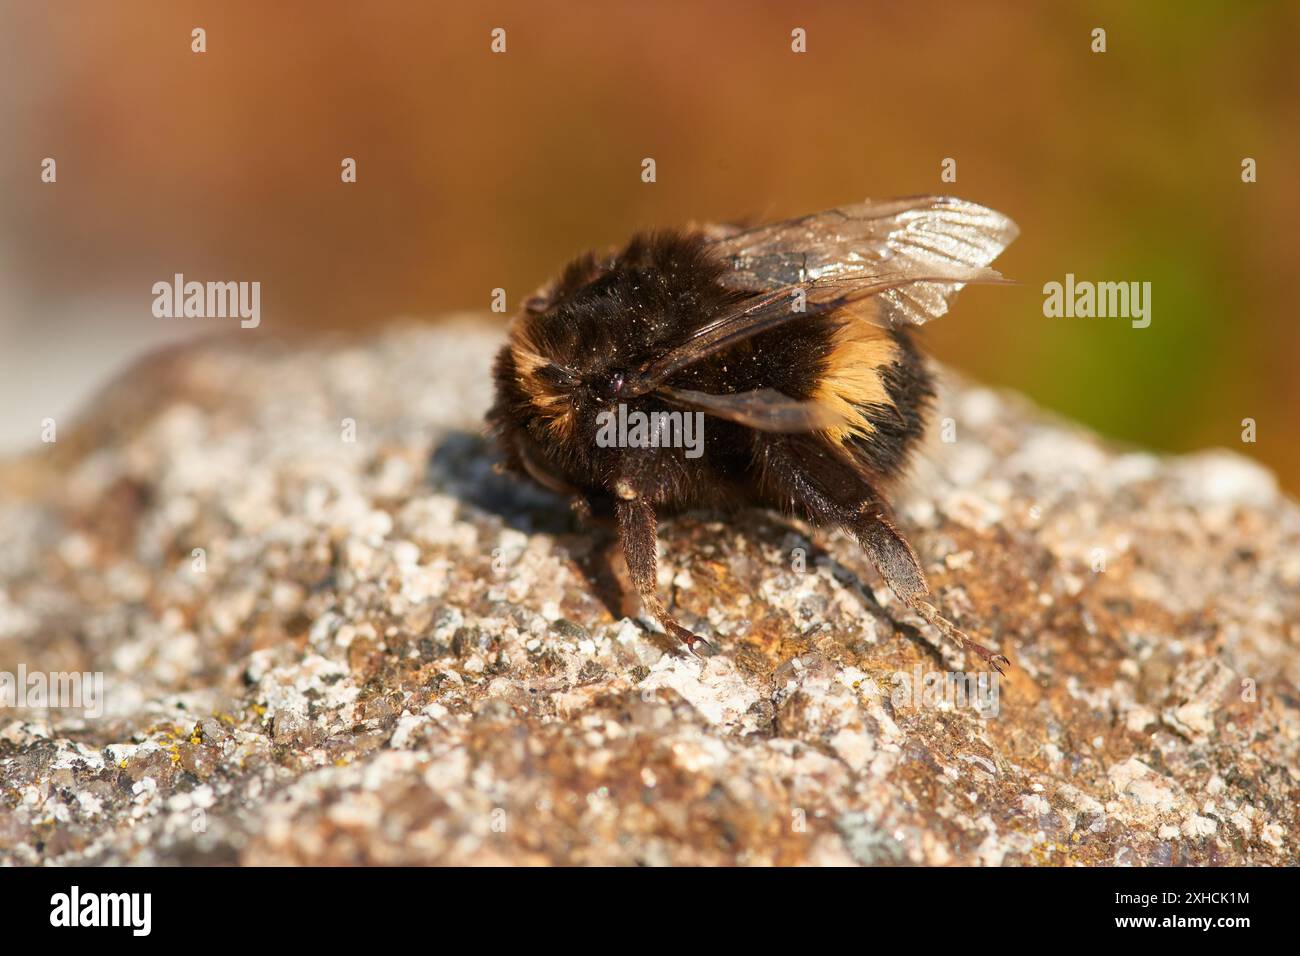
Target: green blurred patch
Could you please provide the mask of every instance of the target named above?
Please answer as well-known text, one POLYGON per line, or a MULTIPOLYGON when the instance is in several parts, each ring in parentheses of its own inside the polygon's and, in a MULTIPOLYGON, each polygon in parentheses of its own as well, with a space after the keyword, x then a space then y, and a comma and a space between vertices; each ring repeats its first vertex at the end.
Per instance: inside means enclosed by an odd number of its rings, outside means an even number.
POLYGON ((1155 448, 1173 450, 1187 447, 1222 395, 1223 382, 1216 371, 1237 358, 1240 348, 1231 319, 1231 294, 1219 280, 1221 258, 1212 247, 1195 243, 1198 234, 1166 232, 1110 247, 1104 259, 1075 273, 1075 280, 1150 282, 1150 326, 1136 329, 1127 318, 1040 318, 1046 325, 1042 336, 1043 360, 1035 364, 1029 390, 1041 401, 1112 436, 1155 448))

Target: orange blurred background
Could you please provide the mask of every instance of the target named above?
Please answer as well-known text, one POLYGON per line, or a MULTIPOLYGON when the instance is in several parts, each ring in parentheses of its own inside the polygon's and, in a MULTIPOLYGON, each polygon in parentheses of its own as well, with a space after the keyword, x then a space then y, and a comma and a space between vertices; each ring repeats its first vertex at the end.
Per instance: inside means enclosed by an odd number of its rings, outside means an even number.
POLYGON ((9 2, 0 7, 0 184, 0 388, 6 449, 35 441, 40 418, 67 408, 130 356, 158 342, 221 328, 242 335, 368 327, 395 318, 488 308, 492 288, 506 288, 511 309, 577 251, 619 243, 635 229, 695 220, 784 217, 871 197, 944 191, 1009 213, 1023 231, 998 266, 1023 286, 968 289, 955 312, 925 333, 930 352, 981 380, 1023 390, 1044 404, 1120 438, 1167 451, 1226 445, 1264 462, 1300 491, 1300 332, 1292 306, 1300 200, 1293 173, 1300 150, 1300 7, 1294 4, 968 3, 955 4, 605 3, 192 2, 67 0, 56 4, 9 2), (261 281, 263 325, 254 332, 220 320, 154 318, 151 285, 179 271, 189 279, 261 281), (1084 280, 1152 282, 1152 326, 1133 330, 1126 320, 1044 318, 1042 285, 1069 272, 1084 280), (342 158, 358 160, 358 183, 340 183, 342 158), (491 28, 506 28, 507 53, 489 52, 491 28), (1242 418, 1258 421, 1258 443, 1241 443, 1242 418), (40 182, 43 158, 57 159, 57 184, 40 182), (1242 158, 1257 160, 1259 182, 1241 182, 1242 158), (793 28, 807 30, 807 54, 790 51, 793 28), (957 160, 957 183, 940 182, 943 158, 957 160), (640 181, 642 158, 656 159, 657 183, 640 181), (191 52, 192 28, 206 29, 207 52, 191 52), (1091 52, 1093 28, 1107 30, 1107 52, 1091 52))

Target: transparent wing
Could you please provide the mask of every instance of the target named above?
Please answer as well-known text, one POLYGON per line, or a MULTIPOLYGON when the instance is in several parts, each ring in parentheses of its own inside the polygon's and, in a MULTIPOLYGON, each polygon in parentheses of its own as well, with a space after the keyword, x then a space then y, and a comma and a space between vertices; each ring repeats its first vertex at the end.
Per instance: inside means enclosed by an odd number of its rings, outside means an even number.
POLYGON ((634 374, 628 382, 629 395, 645 394, 666 382, 680 370, 749 338, 805 316, 839 310, 848 317, 887 327, 918 325, 945 314, 953 297, 967 283, 999 283, 1007 280, 988 266, 1019 233, 1011 219, 985 207, 952 197, 928 196, 859 203, 769 225, 739 230, 719 227, 701 229, 709 248, 728 265, 722 283, 748 295, 719 312, 676 349, 634 374))
POLYGON ((807 302, 813 305, 878 295, 878 306, 864 315, 881 325, 921 324, 945 314, 952 298, 966 283, 1003 281, 999 273, 987 267, 1019 234, 1014 221, 991 209, 953 197, 926 196, 857 203, 794 219, 730 233, 720 230, 708 234, 710 248, 731 267, 721 280, 732 288, 759 293, 783 288, 803 290, 807 302))
POLYGON ((724 350, 754 336, 815 314, 845 309, 845 314, 880 323, 873 298, 918 282, 914 274, 881 273, 841 284, 820 286, 813 295, 805 286, 789 286, 743 299, 723 309, 679 346, 630 376, 625 386, 625 393, 631 396, 643 394, 660 386, 678 372, 709 356, 724 350))
POLYGON ((804 432, 830 428, 843 423, 843 417, 819 402, 794 399, 774 389, 763 389, 727 394, 716 394, 661 386, 655 392, 676 404, 763 431, 780 432, 804 432))

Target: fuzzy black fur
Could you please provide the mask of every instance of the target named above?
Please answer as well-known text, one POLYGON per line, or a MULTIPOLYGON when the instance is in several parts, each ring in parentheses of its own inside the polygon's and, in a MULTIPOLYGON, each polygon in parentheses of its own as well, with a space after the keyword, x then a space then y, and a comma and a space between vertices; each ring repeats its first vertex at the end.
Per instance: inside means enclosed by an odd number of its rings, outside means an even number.
MULTIPOLYGON (((537 467, 544 468, 553 484, 597 500, 611 494, 614 480, 628 480, 661 511, 703 506, 719 507, 775 503, 762 494, 761 471, 765 444, 778 437, 713 417, 706 420, 704 456, 688 461, 678 449, 596 448, 596 415, 621 401, 615 394, 617 380, 675 348, 740 295, 719 283, 724 266, 709 255, 705 242, 696 234, 662 233, 635 237, 621 253, 602 262, 588 255, 569 266, 558 282, 520 318, 521 332, 542 356, 566 367, 579 381, 565 393, 574 417, 573 439, 560 443, 539 418, 509 345, 500 352, 494 371, 498 398, 488 417, 514 468, 536 477, 537 467), (521 456, 527 456, 533 469, 525 468, 521 456)), ((681 371, 666 384, 680 388, 721 394, 772 388, 798 400, 810 398, 825 370, 835 330, 843 320, 833 315, 811 315, 795 324, 763 333, 681 371)), ((898 360, 883 372, 891 405, 863 406, 876 431, 839 452, 851 456, 869 476, 884 483, 900 471, 924 426, 924 412, 933 390, 924 363, 906 332, 895 330, 898 360)), ((681 411, 653 394, 625 400, 630 411, 681 411)))
MULTIPOLYGON (((922 431, 933 388, 924 360, 905 331, 893 330, 896 360, 882 372, 890 403, 862 406, 876 430, 840 444, 823 433, 781 434, 759 431, 712 416, 705 421, 703 456, 688 460, 680 448, 599 448, 596 442, 597 414, 625 400, 630 411, 681 411, 653 392, 626 400, 619 395, 621 381, 679 346, 723 308, 752 293, 735 292, 720 282, 726 266, 711 255, 702 235, 667 232, 635 237, 619 254, 602 260, 588 255, 572 263, 553 286, 528 303, 494 365, 497 398, 488 419, 512 469, 579 499, 583 510, 615 512, 632 577, 646 604, 665 627, 692 647, 701 640, 673 621, 654 592, 656 514, 694 507, 772 506, 825 526, 841 526, 856 536, 900 595, 911 604, 926 594, 925 582, 912 551, 893 528, 881 491, 901 470, 922 431), (561 436, 539 412, 535 397, 540 386, 557 396, 572 416, 561 436), (558 368, 521 369, 514 350, 520 343, 558 368)), ((836 328, 845 320, 833 314, 812 315, 750 338, 682 370, 665 383, 675 388, 719 394, 774 389, 800 401, 811 397, 827 368, 836 328)))

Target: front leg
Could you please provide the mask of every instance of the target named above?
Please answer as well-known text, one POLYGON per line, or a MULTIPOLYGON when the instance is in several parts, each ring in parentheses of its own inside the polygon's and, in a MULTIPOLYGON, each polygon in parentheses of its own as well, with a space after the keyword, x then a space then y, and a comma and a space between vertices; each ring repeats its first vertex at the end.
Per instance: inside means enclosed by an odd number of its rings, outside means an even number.
POLYGON ((643 605, 669 634, 679 639, 694 653, 701 654, 701 646, 709 652, 713 650, 707 641, 682 626, 670 615, 657 594, 657 519, 652 505, 624 482, 619 482, 616 510, 619 532, 630 577, 641 598, 643 605))

